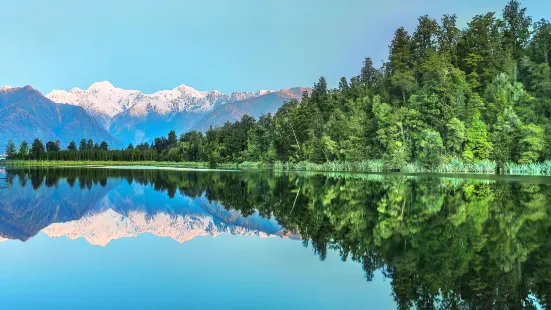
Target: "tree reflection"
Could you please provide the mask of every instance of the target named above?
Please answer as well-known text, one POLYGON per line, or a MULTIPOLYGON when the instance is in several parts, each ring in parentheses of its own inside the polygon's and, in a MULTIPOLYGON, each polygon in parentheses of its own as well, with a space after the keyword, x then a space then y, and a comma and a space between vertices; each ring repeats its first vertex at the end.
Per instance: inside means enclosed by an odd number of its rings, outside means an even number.
POLYGON ((289 233, 300 234, 305 245, 311 245, 315 252, 323 261, 329 250, 336 250, 343 260, 351 259, 360 263, 369 282, 379 270, 392 281, 393 297, 400 308, 475 309, 482 308, 501 309, 534 308, 537 303, 545 308, 551 304, 551 243, 548 239, 551 234, 550 208, 551 186, 536 183, 501 180, 474 180, 420 176, 342 175, 263 172, 240 172, 242 173, 153 170, 58 168, 26 169, 6 169, 6 181, 13 186, 27 186, 27 179, 35 190, 41 186, 55 187, 65 181, 71 186, 77 183, 83 190, 98 186, 105 187, 112 179, 121 179, 165 192, 168 196, 183 195, 194 197, 205 195, 210 201, 222 203, 227 209, 236 209, 246 216, 257 212, 265 218, 274 217, 289 233))

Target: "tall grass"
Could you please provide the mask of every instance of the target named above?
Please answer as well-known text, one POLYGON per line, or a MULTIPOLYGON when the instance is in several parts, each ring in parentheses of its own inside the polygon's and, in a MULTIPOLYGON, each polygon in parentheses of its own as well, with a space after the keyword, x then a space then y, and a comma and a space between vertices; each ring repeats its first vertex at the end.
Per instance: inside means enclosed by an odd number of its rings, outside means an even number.
MULTIPOLYGON (((366 160, 355 162, 332 161, 323 163, 314 163, 306 161, 298 162, 275 162, 272 167, 274 170, 287 171, 326 171, 343 172, 347 171, 370 172, 378 172, 395 171, 395 169, 390 169, 383 160, 378 159, 374 160, 366 160)), ((471 162, 466 162, 459 159, 452 159, 442 163, 433 169, 429 169, 417 162, 408 163, 401 166, 399 172, 412 173, 432 172, 443 173, 497 173, 497 162, 490 160, 482 160, 471 162)), ((520 164, 512 163, 506 164, 502 172, 506 174, 551 175, 551 160, 543 163, 520 164)))
POLYGON ((504 172, 508 174, 519 174, 542 175, 551 175, 551 161, 546 161, 541 163, 531 163, 523 164, 509 163, 505 164, 504 168, 504 172))
POLYGON ((278 162, 274 163, 273 168, 275 170, 286 170, 309 171, 359 171, 380 172, 385 171, 385 166, 383 160, 364 160, 356 162, 334 161, 331 161, 323 163, 313 163, 308 161, 294 162, 278 162))

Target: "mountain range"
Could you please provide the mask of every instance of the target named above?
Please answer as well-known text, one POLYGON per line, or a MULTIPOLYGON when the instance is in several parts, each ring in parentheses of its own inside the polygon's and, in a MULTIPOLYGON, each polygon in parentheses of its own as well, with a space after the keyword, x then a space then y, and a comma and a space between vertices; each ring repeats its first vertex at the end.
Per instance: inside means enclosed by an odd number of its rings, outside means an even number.
POLYGON ((147 233, 162 237, 168 237, 180 243, 188 241, 198 236, 209 236, 213 237, 226 233, 237 235, 253 235, 263 237, 275 236, 296 239, 300 236, 289 233, 273 218, 264 218, 257 213, 245 217, 238 211, 226 208, 219 202, 210 200, 203 194, 194 197, 180 194, 170 197, 166 193, 149 185, 142 185, 123 178, 111 178, 103 183, 83 176, 69 183, 70 176, 61 180, 49 175, 29 174, 20 170, 13 170, 9 173, 10 190, 0 190, 0 242, 7 240, 16 240, 27 241, 41 232, 51 237, 67 236, 71 239, 83 238, 93 245, 105 246, 115 239, 135 237, 147 233))
POLYGON ((34 138, 40 138, 43 142, 59 140, 64 149, 72 139, 77 142, 83 138, 90 138, 96 141, 105 141, 112 147, 118 147, 122 145, 119 141, 111 136, 106 129, 102 126, 81 107, 68 104, 58 104, 45 97, 37 90, 29 86, 19 88, 5 87, 0 88, 0 149, 3 153, 9 139, 13 140, 17 147, 24 140, 31 144, 34 138))
POLYGON ((145 94, 137 90, 127 90, 113 86, 109 81, 95 82, 87 89, 74 88, 69 91, 61 90, 52 90, 46 97, 56 103, 64 103, 83 108, 105 130, 115 139, 124 143, 134 143, 151 142, 155 137, 164 136, 171 130, 175 130, 178 134, 192 130, 206 130, 212 126, 219 126, 228 121, 232 122, 240 119, 245 113, 256 118, 268 113, 275 113, 282 104, 292 99, 300 100, 304 91, 309 91, 309 88, 298 88, 283 89, 279 91, 267 90, 260 90, 256 92, 236 92, 225 94, 218 91, 199 91, 187 85, 181 85, 171 90, 164 90, 149 94, 145 94))

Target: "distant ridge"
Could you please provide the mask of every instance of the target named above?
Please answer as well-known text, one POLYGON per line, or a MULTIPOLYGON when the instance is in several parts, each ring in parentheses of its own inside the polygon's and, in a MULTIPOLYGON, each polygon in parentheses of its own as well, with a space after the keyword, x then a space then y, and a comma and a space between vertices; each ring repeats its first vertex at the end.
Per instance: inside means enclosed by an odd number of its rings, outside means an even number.
POLYGON ((52 90, 46 97, 57 103, 66 103, 84 108, 114 138, 125 143, 134 143, 151 142, 155 137, 164 136, 171 130, 175 130, 178 134, 191 130, 205 130, 212 126, 220 125, 228 121, 237 121, 242 115, 247 114, 257 118, 263 114, 274 113, 283 103, 292 99, 301 100, 302 91, 308 91, 308 88, 297 88, 283 89, 279 91, 269 90, 260 90, 256 92, 234 92, 230 94, 224 94, 216 90, 210 91, 199 91, 189 86, 183 84, 171 90, 164 90, 149 94, 145 94, 137 90, 127 90, 113 86, 109 81, 95 82, 87 89, 74 88, 69 91, 61 90, 52 90))
POLYGON ((24 140, 31 144, 36 137, 45 142, 59 140, 63 149, 67 146, 71 140, 77 141, 83 138, 90 138, 97 142, 105 141, 112 147, 118 147, 122 145, 115 139, 86 112, 82 107, 66 104, 57 104, 45 97, 37 90, 28 85, 23 87, 0 87, 0 150, 2 154, 9 139, 13 140, 17 147, 24 140))

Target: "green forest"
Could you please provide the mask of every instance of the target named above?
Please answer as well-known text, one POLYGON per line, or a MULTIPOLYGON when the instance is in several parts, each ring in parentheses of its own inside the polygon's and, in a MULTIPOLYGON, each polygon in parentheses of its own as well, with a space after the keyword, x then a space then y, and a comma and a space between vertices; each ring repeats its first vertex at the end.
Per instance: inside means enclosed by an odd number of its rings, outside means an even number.
POLYGON ((256 119, 246 115, 237 123, 229 123, 203 132, 188 132, 178 136, 173 132, 152 142, 135 146, 129 145, 126 150, 108 151, 106 147, 83 139, 85 146, 72 144, 66 151, 49 141, 50 149, 37 140, 29 147, 8 145, 7 153, 10 158, 64 160, 157 160, 209 162, 213 167, 220 163, 262 162, 284 169, 429 171, 531 172, 551 172, 551 23, 545 19, 533 21, 519 1, 508 1, 501 14, 487 13, 474 16, 463 29, 458 28, 456 15, 445 15, 438 19, 421 15, 414 31, 398 28, 389 46, 388 60, 377 67, 370 58, 366 58, 357 76, 340 79, 337 89, 330 89, 322 76, 309 93, 305 91, 301 102, 293 100, 284 104, 274 115, 269 114, 256 119))

